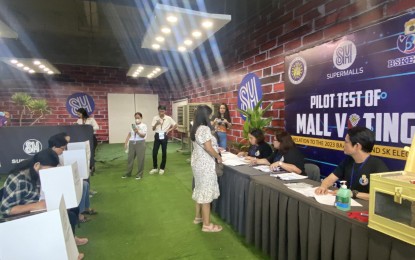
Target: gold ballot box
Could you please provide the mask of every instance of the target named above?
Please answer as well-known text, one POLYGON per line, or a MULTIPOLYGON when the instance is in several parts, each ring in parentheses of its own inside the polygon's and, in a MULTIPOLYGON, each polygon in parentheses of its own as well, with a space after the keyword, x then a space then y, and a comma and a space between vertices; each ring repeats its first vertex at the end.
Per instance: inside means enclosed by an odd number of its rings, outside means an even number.
POLYGON ((410 148, 404 147, 409 152, 404 171, 389 172, 374 174, 370 176, 371 183, 370 188, 369 215, 369 227, 396 238, 411 244, 415 246, 415 137, 410 148))

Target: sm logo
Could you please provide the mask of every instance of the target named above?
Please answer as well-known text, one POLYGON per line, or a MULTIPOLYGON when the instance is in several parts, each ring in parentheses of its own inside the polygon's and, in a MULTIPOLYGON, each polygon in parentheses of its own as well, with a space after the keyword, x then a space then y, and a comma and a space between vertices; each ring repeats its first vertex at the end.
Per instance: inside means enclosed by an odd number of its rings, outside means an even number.
POLYGON ((340 70, 344 70, 350 67, 354 62, 357 55, 357 50, 356 46, 352 41, 346 40, 340 43, 336 48, 333 54, 333 63, 336 68, 340 70))
POLYGON ((89 95, 85 93, 75 93, 68 97, 66 104, 67 111, 74 117, 77 117, 76 110, 80 108, 84 108, 87 112, 89 114, 91 114, 94 110, 95 106, 93 98, 89 95))
MULTIPOLYGON (((238 93, 238 108, 245 111, 250 108, 254 108, 255 106, 262 97, 262 89, 260 80, 255 74, 251 73, 248 73, 243 79, 240 85, 238 93)), ((246 118, 242 113, 241 116, 245 121, 247 119, 246 118)))
POLYGON ((42 143, 39 141, 35 139, 28 139, 23 145, 23 151, 27 154, 32 156, 37 153, 41 151, 42 149, 42 143))

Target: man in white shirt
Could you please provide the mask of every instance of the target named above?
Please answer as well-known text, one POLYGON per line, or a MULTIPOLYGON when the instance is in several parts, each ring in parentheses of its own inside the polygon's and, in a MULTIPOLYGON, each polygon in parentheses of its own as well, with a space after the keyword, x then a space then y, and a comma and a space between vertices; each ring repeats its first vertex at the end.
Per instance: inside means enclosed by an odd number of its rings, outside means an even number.
POLYGON ((153 168, 149 173, 152 174, 159 172, 160 175, 163 175, 164 173, 166 163, 167 153, 168 133, 176 129, 178 124, 169 116, 165 115, 166 110, 165 106, 160 105, 158 108, 158 115, 153 118, 152 123, 152 128, 155 133, 153 149, 153 168), (162 146, 162 161, 160 165, 160 170, 158 170, 158 165, 157 158, 160 145, 162 146))

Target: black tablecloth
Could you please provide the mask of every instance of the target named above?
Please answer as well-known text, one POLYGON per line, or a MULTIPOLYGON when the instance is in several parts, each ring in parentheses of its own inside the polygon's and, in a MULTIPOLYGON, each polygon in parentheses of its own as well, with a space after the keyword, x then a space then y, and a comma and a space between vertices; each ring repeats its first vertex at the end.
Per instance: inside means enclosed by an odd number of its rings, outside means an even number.
POLYGON ((218 213, 220 217, 232 226, 240 235, 245 235, 246 217, 246 209, 249 186, 251 176, 255 176, 267 174, 259 171, 248 166, 241 166, 231 167, 224 165, 224 175, 218 178, 220 190, 220 198, 214 202, 212 207, 214 212, 218 213))
MULTIPOLYGON (((282 259, 286 260, 295 259, 314 259, 318 260, 333 259, 351 259, 355 260, 364 259, 382 260, 390 259, 394 260, 415 259, 415 247, 406 243, 368 228, 367 224, 347 217, 347 213, 339 210, 335 207, 320 204, 313 198, 308 197, 287 188, 282 181, 269 176, 251 176, 246 213, 246 242, 253 244, 264 252, 270 255, 272 259, 282 259)), ((364 207, 352 207, 351 211, 360 211, 368 209, 368 201, 358 200, 364 207)), ((319 185, 315 181, 305 180, 304 182, 319 185)))

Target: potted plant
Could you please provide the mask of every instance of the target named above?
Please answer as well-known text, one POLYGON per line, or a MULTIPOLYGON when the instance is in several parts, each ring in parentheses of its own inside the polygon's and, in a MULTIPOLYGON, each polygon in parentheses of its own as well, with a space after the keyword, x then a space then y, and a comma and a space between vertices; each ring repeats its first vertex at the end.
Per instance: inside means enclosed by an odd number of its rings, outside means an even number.
POLYGON ((13 95, 11 98, 14 103, 19 106, 22 106, 22 110, 20 112, 19 126, 22 126, 22 123, 23 115, 26 114, 26 109, 29 109, 29 105, 31 101, 31 96, 26 93, 18 92, 14 94, 13 95))
POLYGON ((272 118, 265 118, 264 115, 271 107, 273 103, 271 103, 264 109, 261 108, 262 102, 263 102, 262 97, 255 106, 254 108, 249 108, 246 110, 237 109, 237 111, 243 114, 246 118, 243 127, 243 137, 248 140, 248 135, 251 131, 253 129, 263 129, 269 127, 270 123, 272 120, 272 118))
POLYGON ((28 106, 34 116, 36 113, 38 116, 35 121, 34 121, 30 124, 31 126, 38 122, 38 121, 44 117, 45 113, 51 113, 47 103, 46 99, 33 99, 29 102, 28 106))

